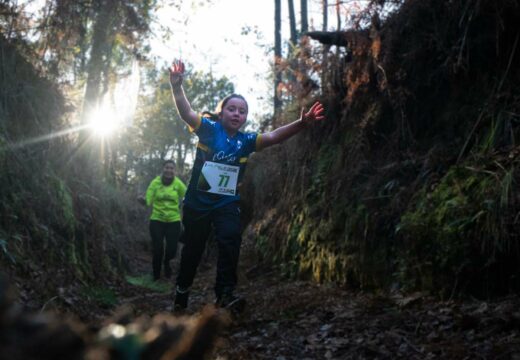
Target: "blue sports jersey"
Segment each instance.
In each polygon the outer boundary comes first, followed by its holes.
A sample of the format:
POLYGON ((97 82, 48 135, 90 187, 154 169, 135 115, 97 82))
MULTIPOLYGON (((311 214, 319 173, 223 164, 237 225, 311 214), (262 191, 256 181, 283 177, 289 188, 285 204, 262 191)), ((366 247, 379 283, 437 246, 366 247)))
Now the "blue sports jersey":
POLYGON ((199 126, 193 130, 199 139, 196 152, 196 156, 191 177, 185 197, 184 204, 196 210, 211 210, 240 199, 236 187, 243 176, 248 156, 256 150, 256 144, 259 137, 257 133, 247 133, 237 132, 236 136, 230 137, 219 122, 212 121, 207 118, 202 117, 199 126))

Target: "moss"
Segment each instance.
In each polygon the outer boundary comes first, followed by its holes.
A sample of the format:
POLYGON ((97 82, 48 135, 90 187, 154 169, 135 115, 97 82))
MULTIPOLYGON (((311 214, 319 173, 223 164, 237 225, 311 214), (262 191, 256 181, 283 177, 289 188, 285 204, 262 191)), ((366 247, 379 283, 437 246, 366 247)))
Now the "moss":
POLYGON ((107 288, 96 286, 90 286, 88 287, 84 287, 81 292, 83 296, 87 297, 88 299, 97 303, 98 305, 106 307, 113 307, 118 304, 118 300, 117 296, 113 290, 107 288))
POLYGON ((53 195, 54 205, 56 208, 54 212, 55 216, 55 223, 69 234, 73 234, 76 226, 76 221, 74 211, 73 201, 70 190, 62 179, 56 175, 51 173, 47 178, 48 186, 52 189, 53 195))
POLYGON ((74 242, 70 242, 68 245, 67 257, 69 264, 74 265, 72 266, 77 267, 79 263, 77 256, 75 243, 74 242))
POLYGON ((352 204, 349 208, 339 204, 328 212, 328 216, 313 216, 313 211, 318 211, 323 214, 324 206, 314 205, 303 206, 300 211, 292 215, 292 222, 288 228, 287 236, 280 249, 270 249, 274 254, 278 253, 282 254, 280 261, 282 270, 285 275, 291 277, 302 277, 311 279, 319 282, 360 283, 360 279, 352 279, 353 275, 362 273, 360 268, 362 263, 360 256, 360 240, 365 232, 368 225, 368 211, 364 205, 352 204))
POLYGON ((328 145, 324 145, 319 150, 313 171, 311 175, 310 185, 307 193, 308 203, 309 205, 320 203, 324 198, 325 186, 330 174, 330 169, 334 163, 336 155, 342 153, 337 151, 334 146, 328 145))
POLYGON ((167 294, 172 292, 173 286, 171 283, 158 282, 153 280, 152 276, 148 275, 143 275, 141 276, 135 276, 137 277, 130 276, 126 276, 126 281, 132 285, 141 287, 152 290, 156 292, 163 293, 167 294))
POLYGON ((259 235, 256 237, 255 246, 256 250, 261 254, 264 256, 266 256, 269 250, 269 246, 268 237, 264 235, 259 235))
POLYGON ((501 233, 497 220, 500 216, 499 203, 501 188, 497 182, 497 174, 487 171, 478 171, 467 167, 453 166, 433 190, 426 188, 419 192, 414 205, 401 217, 401 221, 396 230, 402 242, 398 263, 398 278, 408 287, 435 290, 438 286, 447 290, 454 287, 466 269, 478 267, 485 263, 490 254, 483 251, 485 238, 500 239, 501 233))
POLYGON ((301 253, 301 249, 302 245, 299 240, 302 229, 300 222, 298 219, 299 217, 301 220, 301 216, 296 216, 294 222, 289 226, 289 230, 287 235, 287 239, 283 247, 280 252, 281 256, 281 269, 283 274, 291 278, 295 278, 300 274, 299 267, 301 253))

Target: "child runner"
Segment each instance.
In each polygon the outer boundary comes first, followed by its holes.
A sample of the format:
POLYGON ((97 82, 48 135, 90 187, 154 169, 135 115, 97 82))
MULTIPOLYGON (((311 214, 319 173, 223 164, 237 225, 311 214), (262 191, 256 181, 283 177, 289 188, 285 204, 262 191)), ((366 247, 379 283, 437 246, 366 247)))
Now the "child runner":
POLYGON ((324 118, 324 109, 321 103, 315 102, 307 112, 302 109, 300 119, 264 134, 244 133, 239 131, 246 121, 249 105, 241 95, 231 94, 222 100, 216 110, 218 121, 211 120, 206 114, 199 116, 192 108, 185 95, 182 85, 185 69, 183 61, 175 61, 170 69, 170 83, 175 104, 180 117, 199 138, 196 155, 191 177, 185 197, 183 210, 184 246, 182 250, 180 267, 176 282, 174 310, 184 310, 188 304, 189 290, 205 247, 206 240, 213 224, 215 239, 218 245, 217 273, 215 286, 216 304, 222 307, 241 308, 246 302, 234 294, 235 287, 237 283, 237 268, 241 243, 239 196, 237 192, 237 186, 243 175, 248 156, 252 153, 282 142, 299 132, 306 126, 324 118))

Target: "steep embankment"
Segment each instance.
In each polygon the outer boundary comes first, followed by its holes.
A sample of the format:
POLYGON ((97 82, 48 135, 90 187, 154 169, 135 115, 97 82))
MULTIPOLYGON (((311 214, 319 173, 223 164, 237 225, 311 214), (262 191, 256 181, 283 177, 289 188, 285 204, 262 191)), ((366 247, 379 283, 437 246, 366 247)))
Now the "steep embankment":
POLYGON ((124 251, 128 250, 130 242, 146 230, 143 214, 117 190, 97 179, 93 167, 83 162, 74 140, 75 132, 65 136, 47 137, 70 127, 67 118, 73 109, 68 105, 55 84, 44 77, 22 55, 25 51, 28 57, 35 56, 22 42, 8 42, 0 36, 0 69, 1 73, 0 104, 0 273, 8 274, 11 282, 17 285, 20 295, 20 301, 30 307, 40 309, 44 303, 47 309, 56 305, 66 308, 74 308, 80 315, 83 301, 103 305, 113 305, 115 296, 107 284, 117 280, 116 272, 124 267, 124 251))
POLYGON ((409 1, 381 24, 375 16, 370 29, 336 34, 314 34, 315 38, 339 44, 348 50, 345 56, 328 58, 321 95, 327 110, 327 121, 305 132, 283 145, 255 155, 250 163, 244 187, 245 208, 254 209, 247 234, 255 237, 261 253, 279 263, 287 274, 314 278, 318 281, 335 281, 357 287, 422 289, 448 296, 462 291, 486 297, 520 288, 517 214, 520 209, 520 199, 515 191, 518 178, 518 148, 516 142, 520 109, 520 61, 519 36, 520 6, 518 1, 409 1))

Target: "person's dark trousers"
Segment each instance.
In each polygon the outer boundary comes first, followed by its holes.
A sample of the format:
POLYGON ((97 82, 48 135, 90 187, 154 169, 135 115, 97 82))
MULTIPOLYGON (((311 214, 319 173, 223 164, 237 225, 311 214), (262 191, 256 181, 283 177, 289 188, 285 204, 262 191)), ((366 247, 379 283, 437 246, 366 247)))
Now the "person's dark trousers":
POLYGON ((172 222, 163 222, 155 220, 150 220, 150 226, 149 226, 152 242, 152 257, 153 276, 155 280, 160 279, 161 269, 164 262, 165 274, 167 277, 171 275, 171 270, 168 262, 175 257, 177 249, 177 244, 181 231, 181 225, 180 221, 172 222), (164 245, 166 242, 166 248, 164 245))
POLYGON ((215 292, 218 298, 225 292, 232 293, 237 283, 237 268, 241 243, 240 215, 239 204, 235 202, 213 210, 204 212, 194 210, 186 206, 183 208, 184 242, 184 246, 182 250, 180 267, 177 279, 177 286, 183 289, 188 289, 192 284, 200 261, 203 254, 208 236, 211 230, 211 223, 213 223, 215 230, 215 239, 218 245, 217 277, 216 278, 215 292))

